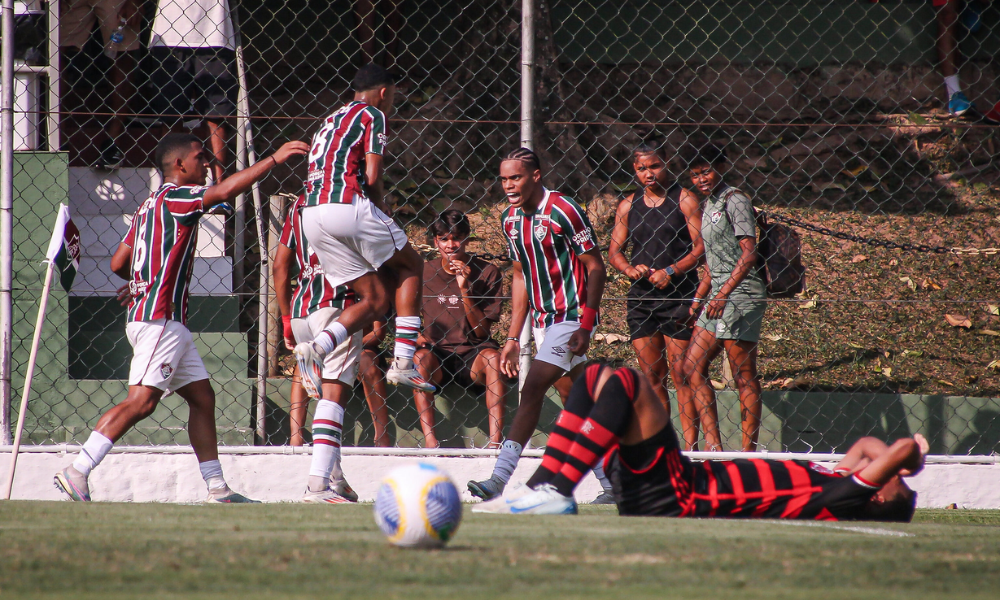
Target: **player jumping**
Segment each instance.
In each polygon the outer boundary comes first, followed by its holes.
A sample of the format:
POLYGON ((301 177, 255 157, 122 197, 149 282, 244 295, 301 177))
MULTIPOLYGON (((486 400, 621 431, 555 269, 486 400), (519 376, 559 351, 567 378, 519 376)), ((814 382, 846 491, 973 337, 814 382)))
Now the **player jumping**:
POLYGON ((491 476, 488 480, 468 482, 468 489, 474 495, 487 501, 501 494, 515 469, 522 450, 538 423, 545 392, 568 372, 573 377, 585 360, 606 279, 605 266, 590 223, 583 209, 569 197, 542 187, 540 160, 530 149, 521 148, 506 155, 500 166, 500 178, 510 206, 503 213, 502 224, 513 263, 512 316, 508 337, 501 355, 501 369, 506 376, 515 377, 518 371, 519 335, 531 307, 533 332, 537 347, 537 353, 524 382, 518 409, 491 476))
POLYGON ((310 153, 305 202, 302 209, 303 231, 319 259, 329 284, 335 287, 348 284, 360 297, 313 339, 297 344, 295 353, 305 388, 311 397, 321 398, 323 358, 351 336, 388 312, 390 305, 387 287, 393 289, 397 316, 393 365, 385 375, 389 382, 432 392, 436 388, 421 377, 412 364, 421 322, 423 260, 408 242, 406 235, 387 215, 389 209, 383 201, 383 153, 387 140, 386 115, 392 111, 395 92, 394 79, 386 70, 372 63, 359 70, 352 83, 355 99, 328 116, 313 138, 310 153))
POLYGON ((190 406, 188 433, 209 491, 207 502, 234 503, 254 502, 228 488, 218 458, 214 391, 191 334, 185 327, 199 220, 203 214, 247 191, 276 165, 309 152, 305 142, 287 142, 273 155, 211 187, 204 187, 211 159, 196 136, 175 133, 166 135, 156 147, 156 161, 165 182, 137 209, 129 230, 110 261, 112 272, 130 282, 118 297, 129 298, 126 333, 135 353, 130 368, 128 397, 102 416, 73 464, 55 475, 55 485, 74 501, 91 501, 88 476, 115 444, 132 426, 151 415, 168 388, 178 393, 190 406))
POLYGON ((832 471, 809 461, 754 459, 693 463, 681 453, 667 412, 645 378, 631 368, 614 369, 593 363, 574 384, 571 396, 556 423, 540 467, 518 494, 473 507, 473 511, 521 514, 575 514, 578 510, 572 493, 584 473, 603 456, 621 516, 649 516, 839 520, 911 521, 917 496, 901 479, 921 471, 929 446, 922 435, 901 439, 889 446, 870 436, 856 442, 832 471))
MULTIPOLYGON (((345 285, 334 288, 326 280, 323 269, 308 240, 303 235, 300 209, 305 197, 301 196, 288 212, 274 260, 274 283, 283 325, 283 335, 287 348, 293 350, 297 339, 311 340, 340 315, 354 300, 354 293, 345 285), (291 275, 293 269, 297 271, 298 286, 292 292, 291 275)), ((341 467, 340 449, 346 402, 351 393, 357 373, 362 346, 362 334, 358 331, 324 357, 322 376, 322 399, 317 403, 312 425, 313 449, 307 488, 302 501, 306 503, 334 503, 357 502, 357 495, 346 482, 341 467)), ((299 417, 293 420, 293 427, 303 422, 308 399, 295 407, 289 412, 299 417)))

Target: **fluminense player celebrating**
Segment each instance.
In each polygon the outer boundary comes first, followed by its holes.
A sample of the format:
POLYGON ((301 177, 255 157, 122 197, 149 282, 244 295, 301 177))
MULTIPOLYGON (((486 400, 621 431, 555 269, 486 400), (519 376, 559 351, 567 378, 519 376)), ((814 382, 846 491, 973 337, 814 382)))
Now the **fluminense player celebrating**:
POLYGON ((521 148, 512 152, 500 163, 500 178, 510 206, 503 213, 502 224, 513 262, 512 317, 508 337, 501 355, 501 370, 510 377, 517 376, 520 332, 530 309, 537 353, 525 380, 517 412, 490 478, 481 482, 470 481, 467 486, 473 495, 488 500, 501 494, 515 469, 522 450, 538 423, 544 396, 548 389, 568 372, 572 377, 585 361, 606 278, 605 266, 590 223, 583 210, 574 200, 558 192, 545 189, 541 182, 541 166, 537 155, 529 149, 521 148))
POLYGON ((152 414, 167 389, 176 391, 190 406, 188 433, 209 491, 207 502, 240 503, 254 502, 228 488, 218 457, 215 417, 215 394, 191 334, 185 325, 200 216, 250 189, 275 166, 307 153, 309 146, 303 142, 288 142, 271 156, 211 187, 205 187, 211 157, 196 137, 188 134, 167 134, 156 148, 156 161, 165 182, 143 202, 133 217, 130 229, 111 259, 111 271, 130 282, 119 297, 129 299, 126 334, 135 353, 130 368, 128 397, 102 416, 73 464, 55 475, 55 485, 76 501, 91 501, 88 476, 130 427, 152 414))
POLYGON ((388 287, 394 292, 396 311, 394 361, 386 376, 388 382, 434 392, 435 387, 423 379, 412 364, 421 322, 423 260, 408 242, 406 235, 386 214, 390 211, 383 201, 383 154, 387 139, 386 115, 392 111, 395 92, 394 78, 381 67, 369 64, 359 70, 353 81, 354 99, 328 117, 314 136, 310 153, 305 202, 302 209, 303 231, 318 256, 326 277, 333 286, 348 284, 360 298, 313 339, 297 344, 295 351, 303 382, 310 396, 320 398, 323 358, 350 337, 389 311, 388 287))
POLYGON ((763 459, 709 460, 696 465, 682 454, 667 411, 643 375, 630 368, 612 369, 602 364, 591 364, 575 382, 568 401, 559 416, 541 464, 518 498, 502 498, 475 506, 472 511, 514 514, 574 514, 578 511, 572 492, 587 470, 603 457, 621 516, 643 516, 790 519, 838 521, 859 520, 910 522, 916 505, 916 494, 902 480, 921 471, 929 445, 920 433, 889 445, 869 436, 856 441, 833 469, 808 461, 763 459))
MULTIPOLYGON (((289 211, 282 231, 274 262, 274 283, 283 325, 283 335, 287 348, 293 350, 297 339, 311 340, 354 302, 354 294, 345 284, 335 288, 326 281, 323 269, 309 242, 303 235, 300 209, 305 197, 301 196, 289 211), (293 268, 297 273, 298 284, 293 293, 291 276, 293 268)), ((312 424, 313 444, 312 460, 307 488, 302 501, 306 503, 334 503, 357 502, 357 496, 347 483, 341 468, 340 451, 345 405, 353 387, 362 349, 362 333, 357 332, 324 357, 322 377, 322 398, 317 404, 312 424)), ((298 404, 290 412, 293 428, 300 426, 304 419, 308 400, 300 396, 298 404)))

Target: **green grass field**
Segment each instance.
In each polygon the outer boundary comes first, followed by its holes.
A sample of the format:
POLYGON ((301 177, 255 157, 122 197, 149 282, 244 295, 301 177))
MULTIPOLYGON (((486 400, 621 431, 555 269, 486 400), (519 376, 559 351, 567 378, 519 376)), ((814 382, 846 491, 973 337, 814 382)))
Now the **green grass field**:
POLYGON ((785 523, 623 518, 606 507, 585 507, 578 517, 517 517, 468 514, 451 546, 439 552, 390 548, 373 522, 370 505, 336 506, 279 505, 209 506, 36 502, 4 502, 0 504, 0 598, 184 598, 511 598, 768 598, 929 598, 996 599, 1000 585, 1000 511, 921 511, 910 525, 785 523))

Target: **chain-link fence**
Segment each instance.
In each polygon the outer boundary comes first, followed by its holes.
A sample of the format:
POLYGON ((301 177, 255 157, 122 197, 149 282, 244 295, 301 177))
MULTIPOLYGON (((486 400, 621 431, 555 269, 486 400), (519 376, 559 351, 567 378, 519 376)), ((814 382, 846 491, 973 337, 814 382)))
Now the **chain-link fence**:
MULTIPOLYGON (((799 451, 843 450, 859 436, 927 435, 935 453, 988 454, 1000 451, 1000 299, 997 282, 1000 239, 1000 184, 996 159, 998 8, 989 3, 908 1, 536 1, 527 24, 519 1, 393 1, 65 1, 16 3, 14 149, 13 255, 13 391, 21 390, 42 272, 39 266, 58 203, 68 203, 81 232, 84 255, 73 292, 51 305, 25 431, 32 443, 83 441, 102 413, 125 397, 131 355, 109 262, 140 203, 161 184, 152 149, 167 131, 192 131, 217 160, 210 176, 216 180, 269 155, 287 140, 310 140, 321 120, 353 97, 348 82, 371 59, 401 75, 386 154, 385 185, 394 216, 437 273, 450 271, 428 230, 442 212, 454 208, 467 215, 472 230, 467 250, 493 266, 502 303, 490 336, 458 365, 434 338, 434 318, 423 323, 441 392, 429 399, 383 385, 381 372, 391 353, 391 320, 367 338, 359 379, 348 402, 344 445, 484 447, 501 440, 517 409, 517 381, 489 374, 509 333, 511 266, 500 218, 508 203, 498 181, 500 159, 529 131, 549 189, 562 191, 584 206, 608 269, 601 314, 588 354, 641 368, 658 382, 679 426, 699 425, 703 442, 733 451, 748 446, 740 427, 754 429, 763 449, 799 451), (681 157, 687 145, 721 148, 727 162, 715 169, 770 219, 799 233, 806 287, 793 298, 768 298, 760 329, 711 362, 709 347, 688 342, 690 305, 699 257, 688 259, 704 226, 739 218, 725 202, 720 210, 702 196, 681 157), (675 270, 664 291, 655 291, 654 274, 637 273, 635 255, 655 247, 639 234, 643 222, 666 236, 656 270, 675 270), (530 121, 522 124, 522 30, 534 28, 530 121), (680 365, 685 352, 692 361, 687 378, 678 377, 680 365), (752 357, 760 390, 745 369, 752 357)), ((227 445, 309 443, 309 418, 299 413, 270 270, 286 215, 306 176, 304 160, 279 166, 236 203, 235 214, 201 219, 188 321, 217 393, 219 438, 227 445)), ((173 394, 122 441, 129 444, 187 443, 185 403, 173 394)), ((425 300, 452 325, 465 317, 462 294, 425 289, 425 300)), ((541 445, 562 402, 555 388, 547 396, 534 441, 541 445)))

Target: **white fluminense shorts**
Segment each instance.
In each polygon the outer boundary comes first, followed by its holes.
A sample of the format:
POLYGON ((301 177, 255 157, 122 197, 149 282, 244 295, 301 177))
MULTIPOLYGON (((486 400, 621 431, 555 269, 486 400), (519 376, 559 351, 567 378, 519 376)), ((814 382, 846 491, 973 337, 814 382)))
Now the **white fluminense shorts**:
MULTIPOLYGON (((357 332, 325 356, 322 375, 323 379, 337 380, 349 386, 353 386, 358 372, 359 360, 362 350, 362 332, 357 332)), ((330 307, 326 307, 315 311, 306 318, 292 318, 291 323, 292 331, 297 343, 312 340, 341 314, 341 309, 330 307)))
POLYGON ((134 354, 130 368, 129 385, 142 385, 165 390, 178 390, 190 383, 210 378, 188 328, 177 321, 159 319, 153 321, 128 323, 126 327, 126 335, 133 348, 134 354))
POLYGON ((568 348, 568 342, 571 337, 580 327, 580 322, 563 321, 545 328, 532 328, 537 351, 534 358, 561 368, 566 371, 570 371, 574 367, 587 361, 586 355, 576 356, 571 353, 568 348))
POLYGON ((351 282, 367 273, 375 271, 407 243, 406 233, 364 196, 356 196, 351 204, 331 203, 302 209, 302 229, 305 237, 318 257, 328 281, 334 287, 351 282))

